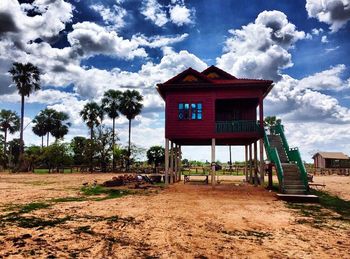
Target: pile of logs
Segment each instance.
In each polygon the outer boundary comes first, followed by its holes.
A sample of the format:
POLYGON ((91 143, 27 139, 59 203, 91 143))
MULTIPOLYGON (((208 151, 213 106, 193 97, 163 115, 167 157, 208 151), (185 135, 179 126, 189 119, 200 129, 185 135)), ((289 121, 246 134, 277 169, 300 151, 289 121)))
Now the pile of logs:
POLYGON ((125 185, 129 183, 133 183, 142 182, 143 180, 142 176, 130 174, 123 174, 125 175, 121 175, 113 177, 112 180, 105 181, 105 182, 101 185, 107 187, 120 186, 125 185))

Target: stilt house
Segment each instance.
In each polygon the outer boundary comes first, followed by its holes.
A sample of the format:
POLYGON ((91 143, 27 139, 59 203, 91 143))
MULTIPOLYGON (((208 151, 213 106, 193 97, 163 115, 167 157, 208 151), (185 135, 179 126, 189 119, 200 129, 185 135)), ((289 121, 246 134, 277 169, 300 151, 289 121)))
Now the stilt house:
MULTIPOLYGON (((199 145, 212 145, 211 161, 215 162, 215 145, 240 145, 246 147, 246 159, 257 161, 257 144, 260 139, 260 159, 263 159, 263 144, 262 140, 264 135, 263 128, 263 100, 273 87, 272 80, 240 79, 214 66, 211 66, 202 72, 189 68, 164 83, 158 85, 157 90, 165 102, 165 136, 166 158, 166 174, 171 173, 170 182, 178 179, 179 164, 181 146, 188 145, 194 146, 199 145), (254 159, 252 153, 254 147, 254 159)), ((213 172, 211 182, 215 185, 215 169, 213 172)), ((265 174, 261 174, 262 181, 265 174)))

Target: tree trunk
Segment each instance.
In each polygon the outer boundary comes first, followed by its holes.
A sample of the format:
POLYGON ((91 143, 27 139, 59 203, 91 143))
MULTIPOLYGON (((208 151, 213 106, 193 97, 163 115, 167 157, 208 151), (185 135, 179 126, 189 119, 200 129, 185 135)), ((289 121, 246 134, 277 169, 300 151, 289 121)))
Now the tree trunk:
POLYGON ((42 140, 41 147, 43 150, 44 142, 44 135, 41 136, 42 140))
POLYGON ((49 145, 49 135, 50 133, 48 131, 47 136, 47 148, 49 145))
POLYGON ((93 170, 93 144, 92 146, 93 142, 93 127, 91 127, 90 130, 90 164, 89 168, 90 166, 89 171, 92 172, 93 170))
POLYGON ((130 164, 131 148, 131 119, 129 119, 129 131, 128 146, 128 156, 127 167, 127 171, 131 170, 130 169, 130 164))
POLYGON ((7 155, 7 129, 5 129, 4 134, 4 155, 7 155))
POLYGON ((112 170, 114 173, 115 169, 115 156, 114 152, 115 142, 115 118, 113 118, 113 125, 112 140, 112 170))
POLYGON ((21 115, 20 132, 20 159, 22 158, 24 150, 23 132, 24 128, 24 106, 25 96, 23 95, 21 95, 21 115))

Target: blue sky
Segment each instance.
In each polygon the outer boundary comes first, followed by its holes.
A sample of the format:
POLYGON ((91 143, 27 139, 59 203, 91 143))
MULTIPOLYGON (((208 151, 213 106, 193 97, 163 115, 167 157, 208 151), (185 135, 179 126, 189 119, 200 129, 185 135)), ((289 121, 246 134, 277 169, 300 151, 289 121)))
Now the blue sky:
MULTIPOLYGON (((66 112, 71 116, 72 128, 66 138, 67 142, 75 135, 88 136, 88 130, 79 117, 79 112, 88 100, 99 101, 105 90, 135 88, 145 96, 144 111, 133 123, 132 141, 146 148, 152 145, 163 144, 164 126, 164 104, 155 90, 156 84, 165 81, 190 66, 200 71, 211 65, 215 65, 238 77, 273 79, 276 85, 265 101, 265 115, 276 115, 283 120, 291 146, 299 146, 305 160, 310 161, 314 151, 342 151, 350 155, 350 39, 349 34, 350 0, 308 0, 292 1, 288 0, 262 1, 196 0, 192 1, 176 0, 111 0, 107 1, 73 0, 42 0, 28 1, 0 0, 0 107, 19 111, 19 99, 7 72, 14 61, 35 63, 42 72, 42 90, 27 99, 25 116, 28 123, 42 109, 49 107, 66 112)), ((209 159, 209 151, 205 148, 185 148, 185 157, 202 160, 209 159)), ((120 142, 125 143, 127 138, 126 119, 121 117, 117 120, 120 142)), ((25 132, 26 144, 40 144, 40 139, 33 134, 29 125, 25 132)), ((228 160, 227 148, 218 148, 218 158, 224 161, 228 160)), ((234 160, 243 160, 243 153, 240 148, 235 148, 234 160)))

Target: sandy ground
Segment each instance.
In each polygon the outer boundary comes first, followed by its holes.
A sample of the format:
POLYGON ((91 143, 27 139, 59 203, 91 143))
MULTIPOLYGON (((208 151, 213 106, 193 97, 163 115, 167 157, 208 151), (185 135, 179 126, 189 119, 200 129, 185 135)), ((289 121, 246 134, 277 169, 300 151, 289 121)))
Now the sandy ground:
MULTIPOLYGON (((275 193, 242 183, 242 177, 225 177, 220 185, 213 189, 209 185, 177 183, 166 189, 159 189, 113 199, 97 201, 92 199, 67 202, 53 202, 52 198, 82 197, 80 190, 83 182, 111 180, 112 174, 63 174, 43 175, 21 174, 12 175, 0 173, 0 215, 4 220, 0 224, 0 258, 190 258, 350 258, 350 221, 338 220, 334 217, 322 218, 322 224, 310 224, 314 220, 289 207, 287 203, 276 199, 275 193), (48 206, 26 213, 18 214, 20 208, 34 202, 44 202, 48 206), (28 226, 28 221, 33 222, 40 220, 54 224, 43 224, 33 227, 28 226)), ((326 183, 326 190, 350 200, 350 178, 331 176, 317 176, 315 182, 326 183)))

